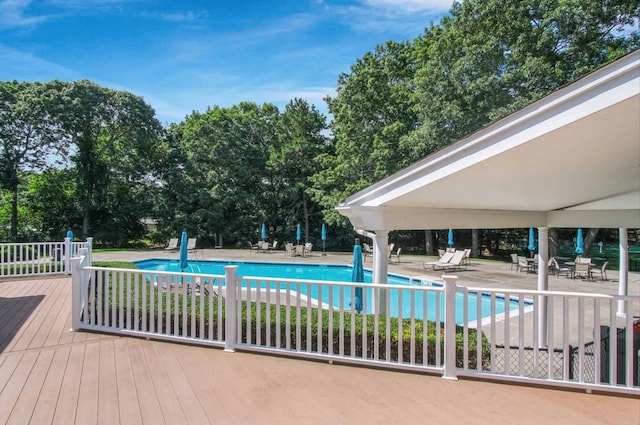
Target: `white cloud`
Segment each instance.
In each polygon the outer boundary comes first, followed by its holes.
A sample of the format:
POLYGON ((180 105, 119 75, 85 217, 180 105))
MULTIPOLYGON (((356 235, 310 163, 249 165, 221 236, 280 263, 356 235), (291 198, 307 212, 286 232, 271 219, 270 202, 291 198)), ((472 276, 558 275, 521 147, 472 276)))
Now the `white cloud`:
POLYGON ((453 0, 362 0, 363 4, 370 7, 388 9, 393 10, 397 12, 404 13, 427 12, 432 13, 445 12, 450 9, 453 3, 453 0))
POLYGON ((54 79, 69 80, 82 78, 79 73, 62 65, 48 61, 38 57, 31 53, 10 48, 0 44, 0 63, 4 64, 3 68, 0 72, 0 80, 8 80, 13 79, 15 75, 21 75, 20 80, 31 81, 46 81, 54 79))
POLYGON ((33 27, 49 18, 46 16, 30 16, 26 15, 26 10, 30 7, 31 0, 4 0, 0 2, 0 29, 23 27, 33 27))

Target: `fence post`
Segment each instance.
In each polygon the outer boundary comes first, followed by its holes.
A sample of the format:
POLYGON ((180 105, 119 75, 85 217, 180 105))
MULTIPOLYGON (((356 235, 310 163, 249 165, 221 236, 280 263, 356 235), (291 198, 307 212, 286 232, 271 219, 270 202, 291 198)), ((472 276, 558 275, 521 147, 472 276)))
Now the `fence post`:
POLYGON ((69 262, 71 263, 72 285, 72 316, 71 331, 75 331, 79 330, 81 313, 82 287, 84 276, 84 271, 81 264, 81 257, 75 257, 69 262))
POLYGON ((85 261, 85 265, 88 266, 92 266, 92 251, 93 237, 88 237, 86 241, 86 245, 85 246, 87 249, 87 260, 85 261))
POLYGON ((70 274, 72 273, 71 266, 71 260, 72 254, 71 249, 72 247, 70 239, 66 236, 64 239, 64 253, 65 251, 64 262, 65 272, 66 274, 70 274))
POLYGON ((454 275, 442 275, 445 283, 445 336, 444 347, 445 357, 443 375, 443 379, 453 380, 457 380, 456 353, 456 324, 455 320, 456 282, 458 277, 454 275))
POLYGON ((229 352, 234 352, 237 338, 237 316, 236 318, 237 302, 236 298, 237 292, 237 272, 238 266, 225 266, 225 280, 226 284, 225 293, 225 346, 224 351, 229 352))

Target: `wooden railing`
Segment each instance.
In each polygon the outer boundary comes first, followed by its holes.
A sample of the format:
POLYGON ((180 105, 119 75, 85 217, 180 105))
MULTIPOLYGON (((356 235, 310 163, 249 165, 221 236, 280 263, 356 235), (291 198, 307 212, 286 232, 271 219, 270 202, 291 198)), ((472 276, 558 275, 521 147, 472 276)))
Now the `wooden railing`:
POLYGON ((483 379, 502 380, 640 395, 638 383, 638 355, 640 331, 634 333, 633 316, 640 312, 640 301, 637 297, 545 291, 499 290, 458 286, 456 276, 444 276, 444 285, 385 285, 237 276, 235 266, 225 266, 225 275, 208 275, 100 268, 84 265, 78 258, 73 269, 75 329, 86 329, 222 347, 231 353, 236 349, 297 357, 440 374, 450 380, 464 375, 483 379), (616 316, 617 301, 627 303, 627 317, 616 316), (506 299, 507 311, 502 311, 499 304, 506 299), (616 329, 612 339, 606 335, 608 329, 616 329))

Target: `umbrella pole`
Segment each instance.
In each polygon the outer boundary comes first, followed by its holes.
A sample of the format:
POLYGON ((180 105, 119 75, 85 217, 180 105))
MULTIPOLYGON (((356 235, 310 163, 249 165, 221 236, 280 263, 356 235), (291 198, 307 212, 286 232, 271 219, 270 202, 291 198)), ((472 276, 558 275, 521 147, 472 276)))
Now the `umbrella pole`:
POLYGON ((326 256, 325 249, 325 242, 323 239, 323 254, 321 255, 326 256))

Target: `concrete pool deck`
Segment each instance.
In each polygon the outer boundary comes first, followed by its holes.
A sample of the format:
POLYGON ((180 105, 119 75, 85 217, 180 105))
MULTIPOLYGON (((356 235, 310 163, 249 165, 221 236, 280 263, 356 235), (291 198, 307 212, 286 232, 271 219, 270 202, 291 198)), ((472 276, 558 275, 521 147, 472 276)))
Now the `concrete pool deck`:
MULTIPOLYGON (((510 263, 472 258, 470 264, 466 270, 448 273, 459 276, 458 284, 466 286, 479 286, 488 288, 537 289, 537 274, 513 271, 510 263)), ((190 254, 190 258, 206 260, 220 260, 243 261, 350 265, 352 257, 351 252, 328 252, 324 255, 318 251, 313 251, 309 257, 289 257, 281 250, 262 252, 250 251, 246 249, 202 249, 190 254)), ((618 294, 618 272, 614 270, 607 270, 608 281, 588 281, 580 279, 571 279, 564 277, 549 276, 549 290, 556 291, 614 294, 618 294)), ((443 272, 424 268, 423 262, 438 260, 434 257, 406 255, 400 257, 400 262, 389 263, 388 272, 414 277, 426 276, 440 282, 443 272)), ((145 250, 98 252, 93 254, 93 261, 134 261, 153 258, 178 259, 178 251, 167 251, 163 249, 145 250)), ((628 276, 629 295, 640 296, 640 272, 630 272, 628 276)), ((367 256, 364 267, 372 269, 372 256, 367 256)))

